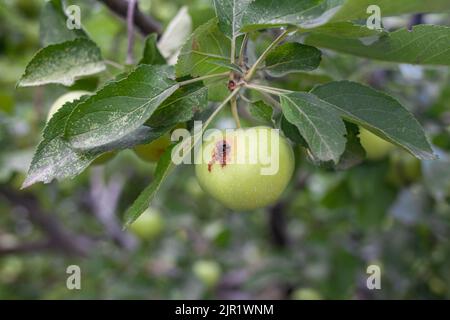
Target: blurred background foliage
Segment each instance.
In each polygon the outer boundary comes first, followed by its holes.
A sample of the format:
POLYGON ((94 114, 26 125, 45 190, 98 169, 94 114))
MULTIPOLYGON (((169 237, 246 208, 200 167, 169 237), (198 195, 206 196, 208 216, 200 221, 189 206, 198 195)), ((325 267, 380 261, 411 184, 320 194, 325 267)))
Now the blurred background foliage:
MULTIPOLYGON (((69 90, 93 90, 116 70, 108 68, 106 74, 81 80, 69 88, 58 85, 23 89, 14 87, 29 60, 39 48, 39 14, 44 0, 5 0, 0 3, 0 299, 153 298, 168 299, 226 298, 319 299, 450 298, 450 81, 448 68, 401 65, 372 61, 326 51, 321 68, 312 73, 291 75, 279 80, 286 89, 309 90, 316 84, 341 79, 356 80, 387 92, 398 99, 418 117, 441 158, 437 161, 419 162, 397 148, 346 171, 335 171, 312 164, 303 149, 296 150, 297 166, 295 177, 279 203, 273 207, 249 213, 230 212, 204 194, 198 185, 189 166, 180 167, 163 185, 145 219, 129 230, 121 231, 121 215, 151 179, 154 166, 141 160, 131 151, 123 151, 104 165, 92 166, 77 178, 45 185, 39 184, 20 192, 20 187, 43 128, 48 110, 55 99, 69 90), (67 290, 66 285, 66 266, 78 264, 82 271, 82 290, 67 290), (382 290, 368 290, 366 268, 372 264, 380 265, 382 290)), ((82 8, 82 22, 107 59, 124 64, 126 52, 126 24, 99 1, 76 1, 82 8)), ((139 0, 141 11, 152 16, 166 26, 183 4, 187 6, 195 27, 212 17, 214 12, 208 0, 139 0)), ((384 19, 385 27, 392 29, 408 25, 412 16, 384 19)), ((422 22, 450 25, 448 15, 423 15, 422 22)), ((231 117, 225 113, 216 126, 228 126, 231 117)), ((137 36, 136 57, 142 51, 143 37, 137 36)), ((255 43, 256 51, 265 46, 264 36, 255 43)), ((258 124, 252 118, 245 118, 247 125, 258 124)))

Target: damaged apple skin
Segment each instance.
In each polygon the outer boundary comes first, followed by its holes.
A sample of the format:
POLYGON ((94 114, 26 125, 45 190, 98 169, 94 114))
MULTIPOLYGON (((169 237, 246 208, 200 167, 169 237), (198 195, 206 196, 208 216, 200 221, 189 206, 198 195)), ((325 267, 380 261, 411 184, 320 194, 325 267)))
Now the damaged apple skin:
POLYGON ((224 137, 225 131, 213 135, 204 142, 202 150, 203 160, 195 165, 196 176, 202 189, 229 209, 237 211, 248 211, 267 206, 276 202, 288 184, 292 176, 295 164, 294 154, 289 142, 274 129, 267 127, 254 127, 242 129, 227 130, 224 137), (248 136, 250 132, 258 134, 263 139, 248 140, 248 136), (269 167, 276 168, 271 174, 267 174, 269 167), (236 158, 244 156, 245 161, 237 161, 236 158), (258 154, 266 155, 266 159, 259 157, 258 154), (274 144, 278 145, 278 149, 273 147, 274 144))

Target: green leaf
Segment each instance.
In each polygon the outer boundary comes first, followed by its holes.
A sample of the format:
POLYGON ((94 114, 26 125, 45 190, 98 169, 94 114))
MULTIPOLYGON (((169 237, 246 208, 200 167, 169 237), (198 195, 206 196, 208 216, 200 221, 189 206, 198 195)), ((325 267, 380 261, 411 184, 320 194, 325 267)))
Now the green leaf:
POLYGON ((379 60, 403 63, 431 65, 450 65, 449 43, 450 41, 450 27, 429 25, 417 25, 410 31, 404 28, 391 33, 384 33, 368 42, 363 39, 351 39, 337 35, 313 33, 306 37, 305 43, 308 44, 358 56, 379 60))
POLYGON ((329 23, 316 28, 307 30, 312 33, 326 34, 328 35, 337 36, 341 38, 354 38, 367 39, 367 41, 376 37, 383 35, 385 31, 374 29, 370 29, 365 25, 356 24, 351 22, 346 21, 342 22, 329 23))
POLYGON ((383 93, 366 86, 356 83, 347 81, 331 82, 331 83, 316 87, 311 93, 330 104, 346 120, 361 125, 375 134, 405 149, 420 159, 434 159, 435 157, 422 128, 414 116, 397 101, 393 98, 383 93))
POLYGON ((338 113, 326 102, 309 93, 297 92, 281 96, 281 105, 283 114, 289 122, 295 125, 308 144, 311 151, 320 161, 328 161, 332 160, 334 163, 338 163, 340 157, 345 149, 346 141, 345 136, 346 132, 344 123, 340 118, 338 113))
POLYGON ((211 20, 197 28, 182 48, 177 61, 176 67, 175 65, 177 77, 181 77, 189 75, 196 77, 210 74, 224 72, 228 69, 220 65, 212 69, 210 62, 215 61, 223 61, 227 62, 230 60, 231 44, 230 40, 220 31, 217 23, 217 19, 211 19, 211 20))
POLYGON ((146 38, 145 43, 143 55, 142 59, 139 62, 139 64, 162 65, 166 64, 166 61, 160 52, 157 46, 157 35, 155 34, 151 34, 146 38))
POLYGON ((274 50, 270 52, 265 61, 266 65, 265 70, 270 76, 279 77, 291 73, 302 71, 311 71, 315 69, 319 66, 321 59, 321 51, 316 48, 298 43, 293 42, 291 43, 286 43, 275 48, 274 50))
POLYGON ((177 145, 173 145, 166 149, 157 164, 153 180, 150 185, 145 188, 131 206, 125 213, 125 219, 124 228, 126 228, 134 222, 150 205, 152 200, 159 189, 162 183, 168 175, 174 166, 171 160, 172 149, 177 145))
POLYGON ((394 0, 347 0, 332 19, 332 21, 337 21, 361 19, 367 19, 371 15, 367 13, 367 8, 371 5, 376 5, 380 7, 382 16, 384 17, 404 14, 419 13, 427 13, 434 12, 441 13, 444 11, 450 11, 450 2, 447 0, 394 0))
POLYGON ((88 39, 84 38, 79 38, 74 40, 48 46, 38 51, 27 66, 24 74, 18 82, 18 86, 34 86, 52 83, 59 83, 68 86, 72 85, 77 78, 84 76, 91 75, 103 71, 105 68, 101 55, 100 50, 95 43, 88 39))
POLYGON ((188 121, 193 118, 194 114, 197 112, 201 112, 207 107, 208 99, 208 89, 200 83, 193 83, 193 84, 181 87, 158 107, 146 123, 152 127, 169 126, 188 121))
POLYGON ((281 1, 265 0, 255 0, 248 5, 248 7, 242 18, 242 26, 241 30, 246 32, 260 29, 273 28, 289 25, 293 25, 302 28, 313 28, 321 25, 327 23, 334 14, 339 10, 340 6, 346 0, 305 0, 301 1, 295 0, 285 0, 281 1))
POLYGON ((240 33, 242 15, 246 11, 248 4, 253 0, 214 0, 214 5, 215 9, 219 22, 219 26, 223 33, 231 39, 236 38, 240 33))
POLYGON ((74 148, 87 149, 99 146, 117 140, 135 130, 145 123, 160 104, 178 88, 178 83, 170 79, 172 75, 171 69, 165 66, 158 66, 140 65, 124 79, 117 81, 111 81, 95 94, 91 96, 85 101, 76 106, 66 122, 65 136, 74 148))
POLYGON ((45 3, 40 16, 40 36, 42 45, 45 46, 72 40, 82 37, 87 38, 87 35, 83 29, 69 29, 67 26, 67 21, 68 19, 65 13, 63 4, 61 0, 52 0, 45 3))
POLYGON ((250 114, 256 119, 264 123, 268 124, 272 124, 274 123, 273 118, 273 111, 272 107, 267 104, 264 101, 260 100, 253 103, 250 105, 249 110, 250 114))
POLYGON ((38 147, 35 153, 26 178, 22 186, 23 189, 39 181, 48 183, 55 179, 59 180, 75 176, 88 167, 90 163, 103 153, 132 147, 139 144, 148 143, 158 138, 169 130, 169 128, 162 128, 154 129, 142 126, 128 135, 112 143, 82 152, 78 150, 73 149, 69 143, 63 139, 63 135, 66 122, 73 109, 80 103, 86 100, 87 96, 73 102, 67 103, 52 117, 44 129, 43 138, 38 147))
MULTIPOLYGON (((190 75, 194 77, 202 76, 229 71, 228 67, 221 65, 212 66, 212 64, 219 61, 226 62, 230 62, 231 48, 231 42, 221 31, 218 26, 217 19, 214 18, 196 29, 182 48, 180 52, 176 66, 175 66, 177 77, 182 77, 190 75)), ((204 80, 204 84, 209 88, 209 98, 216 101, 221 101, 229 92, 227 88, 227 82, 222 79, 204 80)))

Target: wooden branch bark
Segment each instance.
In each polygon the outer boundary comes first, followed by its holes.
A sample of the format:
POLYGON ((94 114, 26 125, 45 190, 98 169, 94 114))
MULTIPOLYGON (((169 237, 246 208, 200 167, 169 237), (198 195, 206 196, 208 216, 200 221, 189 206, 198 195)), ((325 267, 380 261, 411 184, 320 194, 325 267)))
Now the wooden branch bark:
MULTIPOLYGON (((161 36, 162 30, 162 25, 153 18, 141 12, 138 7, 137 2, 134 12, 134 17, 133 19, 134 23, 143 35, 147 35, 152 33, 156 33, 161 36)), ((125 20, 127 18, 128 6, 128 1, 124 0, 97 0, 103 3, 112 11, 125 20)))

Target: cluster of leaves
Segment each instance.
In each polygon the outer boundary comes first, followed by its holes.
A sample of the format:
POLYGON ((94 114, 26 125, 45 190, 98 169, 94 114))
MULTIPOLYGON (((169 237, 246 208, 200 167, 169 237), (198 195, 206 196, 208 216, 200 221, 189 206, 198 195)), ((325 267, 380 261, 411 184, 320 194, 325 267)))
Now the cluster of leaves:
MULTIPOLYGON (((358 56, 387 61, 431 65, 450 65, 449 47, 450 27, 426 25, 414 27, 412 31, 401 29, 391 33, 385 30, 372 30, 354 21, 367 17, 366 9, 369 4, 365 1, 349 0, 280 1, 258 0, 213 0, 217 16, 196 29, 181 49, 175 67, 168 66, 156 47, 156 38, 152 35, 146 40, 144 55, 136 67, 108 81, 95 94, 65 105, 48 122, 30 168, 24 187, 40 181, 44 182, 76 176, 102 153, 124 149, 156 139, 179 123, 191 120, 195 114, 206 109, 209 101, 221 101, 206 121, 203 130, 229 102, 235 112, 238 100, 250 103, 251 114, 268 121, 283 131, 293 142, 306 147, 315 161, 340 168, 346 168, 361 161, 363 153, 357 137, 358 125, 403 148, 418 158, 426 160, 435 158, 421 126, 409 111, 389 95, 358 83, 347 81, 328 82, 308 92, 293 91, 267 85, 273 80, 291 73, 314 71, 321 63, 321 52, 317 47, 325 48, 358 56), (276 38, 261 52, 257 55, 252 44, 268 29, 275 32, 276 38), (229 91, 228 80, 233 81, 233 91, 229 91), (244 96, 248 92, 253 100, 244 96)), ((68 30, 65 26, 66 18, 61 0, 52 0, 47 3, 42 15, 41 35, 44 46, 31 60, 17 85, 30 86, 52 83, 71 85, 77 78, 104 71, 105 65, 98 47, 83 30, 68 30)), ((126 223, 131 223, 148 207, 155 193, 172 168, 169 149, 158 163, 154 180, 142 193, 127 212, 126 223)), ((423 1, 398 0, 394 6, 391 1, 375 1, 380 7, 384 16, 422 11, 424 7, 423 1)), ((450 10, 449 1, 427 1, 425 11, 450 10)), ((176 148, 184 148, 188 142, 191 148, 197 141, 190 140, 179 144, 176 148)))

